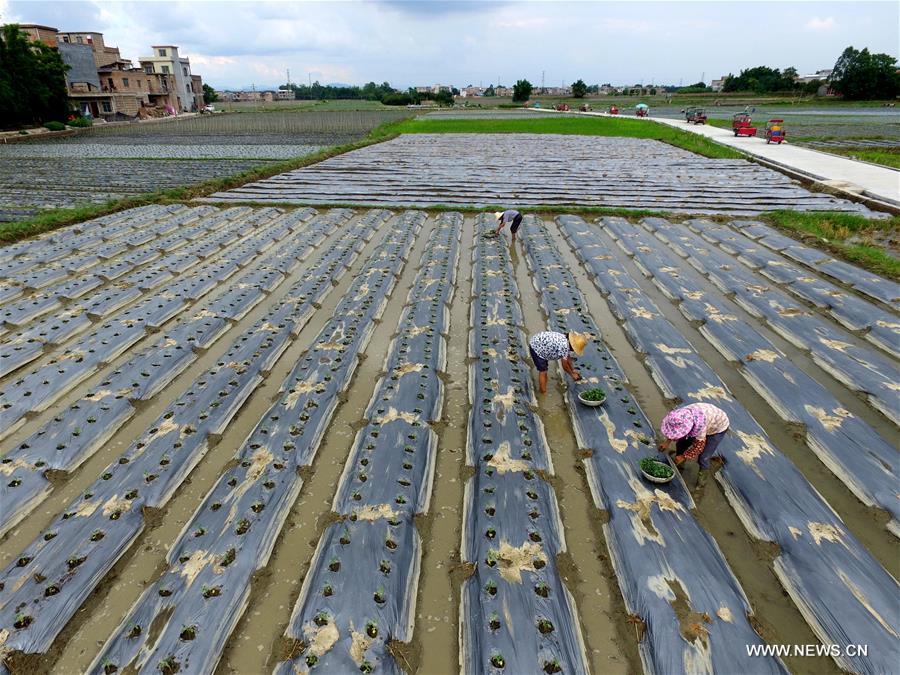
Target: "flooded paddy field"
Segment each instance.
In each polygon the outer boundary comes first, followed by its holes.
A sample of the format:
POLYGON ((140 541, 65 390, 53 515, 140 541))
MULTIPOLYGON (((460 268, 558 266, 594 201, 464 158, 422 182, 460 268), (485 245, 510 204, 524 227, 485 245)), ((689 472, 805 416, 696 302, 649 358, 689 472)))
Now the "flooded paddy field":
POLYGON ((746 219, 714 222, 686 214, 667 219, 586 218, 561 212, 526 214, 516 247, 493 235, 494 215, 396 209, 176 204, 127 210, 0 249, 0 413, 0 658, 10 673, 77 672, 509 672, 885 672, 898 660, 896 439, 900 287, 746 219), (659 419, 674 403, 706 400, 726 410, 732 422, 714 478, 692 494, 680 478, 661 486, 644 480, 638 460, 653 455, 659 419), (590 334, 578 384, 552 369, 550 391, 539 395, 525 338, 546 328, 590 334), (747 644, 868 644, 867 655, 750 657, 747 644), (576 394, 600 386, 607 394, 604 406, 585 408, 576 394))

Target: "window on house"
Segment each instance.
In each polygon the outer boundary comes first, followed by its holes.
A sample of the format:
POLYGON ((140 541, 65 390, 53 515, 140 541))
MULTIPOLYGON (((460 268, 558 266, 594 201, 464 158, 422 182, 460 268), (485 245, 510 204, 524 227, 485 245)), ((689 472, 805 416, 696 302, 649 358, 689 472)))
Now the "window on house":
POLYGON ((69 36, 65 35, 67 36, 63 36, 63 42, 65 43, 69 43, 70 41, 70 40, 69 36))
POLYGON ((183 67, 183 74, 184 76, 188 76, 188 69, 185 67, 183 67))
POLYGON ((108 78, 108 85, 111 90, 115 88, 114 82, 112 78, 108 78))
POLYGON ((112 111, 111 105, 109 101, 105 101, 101 102, 102 111, 105 113, 111 113, 112 111))
POLYGON ((166 49, 159 49, 159 56, 161 57, 165 57, 167 56, 166 49))
POLYGON ((148 74, 152 74, 153 72, 153 67, 152 65, 148 65, 144 67, 144 72, 148 74))
POLYGON ((82 36, 76 36, 76 39, 77 43, 82 44, 83 44, 83 40, 82 36))
POLYGON ((191 84, 187 84, 186 87, 187 91, 190 93, 192 93, 192 88, 191 84))
POLYGON ((123 78, 122 83, 123 81, 123 87, 125 88, 129 88, 129 78, 123 78))
POLYGON ((165 74, 170 74, 170 71, 169 66, 165 65, 163 65, 162 68, 162 73, 165 74))

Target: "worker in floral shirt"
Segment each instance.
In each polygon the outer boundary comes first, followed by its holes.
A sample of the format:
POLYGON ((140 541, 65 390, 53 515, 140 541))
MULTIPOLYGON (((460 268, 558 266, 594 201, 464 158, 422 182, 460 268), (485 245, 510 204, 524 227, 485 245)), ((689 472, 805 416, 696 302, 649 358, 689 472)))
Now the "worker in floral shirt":
POLYGON ((571 359, 572 353, 581 357, 588 342, 588 336, 574 331, 567 333, 562 333, 554 331, 544 331, 529 337, 529 351, 533 362, 539 373, 539 389, 542 394, 546 394, 549 363, 557 360, 561 361, 563 370, 575 381, 579 381, 582 377, 575 369, 571 359))
POLYGON ((666 440, 660 446, 660 450, 667 451, 672 441, 676 442, 675 464, 680 465, 689 460, 697 460, 701 471, 707 471, 709 467, 709 460, 715 453, 729 427, 730 422, 726 413, 714 405, 700 402, 686 405, 671 411, 666 415, 661 424, 661 431, 666 440))

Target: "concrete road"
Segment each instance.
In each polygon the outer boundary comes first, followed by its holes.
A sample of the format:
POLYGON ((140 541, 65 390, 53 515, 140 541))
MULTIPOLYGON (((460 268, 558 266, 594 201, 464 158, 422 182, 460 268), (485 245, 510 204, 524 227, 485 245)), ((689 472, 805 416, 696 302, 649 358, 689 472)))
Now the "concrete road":
MULTIPOLYGON (((788 141, 781 144, 766 144, 765 138, 735 137, 731 130, 707 125, 692 125, 683 120, 663 118, 639 118, 629 117, 663 124, 700 135, 753 156, 807 176, 827 187, 838 189, 853 194, 859 194, 900 208, 900 171, 807 148, 791 145, 788 141)), ((571 114, 602 116, 610 116, 602 112, 572 112, 571 114)))

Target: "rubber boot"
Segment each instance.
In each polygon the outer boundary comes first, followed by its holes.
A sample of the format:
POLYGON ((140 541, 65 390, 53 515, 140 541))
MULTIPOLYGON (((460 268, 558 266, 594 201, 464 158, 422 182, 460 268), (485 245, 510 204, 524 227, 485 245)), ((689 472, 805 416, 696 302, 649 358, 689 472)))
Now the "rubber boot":
POLYGON ((700 468, 698 473, 697 480, 697 489, 701 489, 704 488, 709 479, 711 473, 710 469, 706 469, 700 468))

